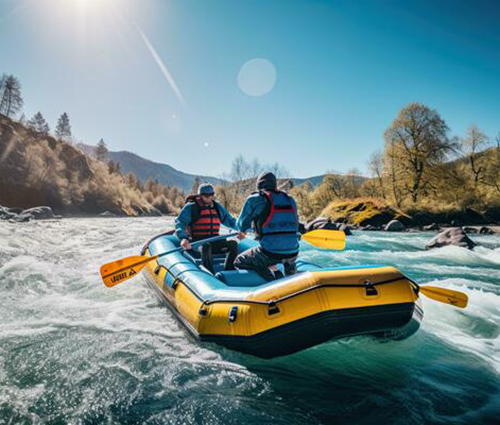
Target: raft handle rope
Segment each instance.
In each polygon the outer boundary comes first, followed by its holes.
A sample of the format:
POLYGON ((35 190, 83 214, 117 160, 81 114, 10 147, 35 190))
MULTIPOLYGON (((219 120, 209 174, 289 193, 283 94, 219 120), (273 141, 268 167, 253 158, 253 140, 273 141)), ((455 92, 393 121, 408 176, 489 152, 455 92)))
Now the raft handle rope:
MULTIPOLYGON (((276 303, 282 302, 310 291, 327 287, 334 287, 351 288, 355 287, 360 288, 372 288, 376 291, 375 286, 392 283, 405 279, 417 286, 416 294, 418 294, 418 284, 402 274, 400 277, 394 278, 379 282, 369 282, 369 286, 365 281, 363 284, 323 284, 310 287, 278 299, 270 301, 263 301, 239 299, 224 299, 206 300, 185 282, 179 278, 179 275, 185 272, 194 270, 186 270, 181 272, 177 275, 174 275, 169 269, 162 265, 158 266, 164 269, 175 279, 172 285, 174 289, 178 286, 178 283, 182 283, 202 304, 200 308, 200 314, 204 316, 207 310, 203 307, 219 303, 230 303, 249 304, 264 305, 268 306, 270 315, 279 313, 279 308, 276 303), (205 310, 202 314, 201 309, 205 310)), ((377 294, 366 294, 368 295, 376 295, 377 294)))
POLYGON ((378 292, 374 284, 370 280, 366 279, 364 283, 364 285, 367 297, 368 296, 377 296, 378 294, 378 292))
POLYGON ((238 307, 239 306, 233 306, 230 310, 228 317, 228 322, 231 323, 235 322, 237 317, 238 307))

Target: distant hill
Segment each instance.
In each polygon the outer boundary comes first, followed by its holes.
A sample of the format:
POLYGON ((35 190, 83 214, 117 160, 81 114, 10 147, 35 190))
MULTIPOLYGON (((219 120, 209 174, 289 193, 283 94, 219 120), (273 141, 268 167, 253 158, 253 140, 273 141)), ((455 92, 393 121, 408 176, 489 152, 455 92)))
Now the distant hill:
MULTIPOLYGON (((120 164, 121 170, 123 174, 132 172, 143 182, 149 178, 158 180, 161 184, 182 189, 184 192, 189 193, 193 185, 195 178, 199 177, 202 182, 208 182, 216 185, 220 184, 224 181, 218 178, 207 176, 189 174, 178 170, 169 165, 155 162, 144 158, 128 151, 108 151, 108 159, 120 164)), ((95 152, 96 146, 87 145, 80 142, 77 146, 88 155, 95 156, 95 152)))
MULTIPOLYGON (((313 187, 311 188, 315 188, 321 184, 322 184, 325 178, 326 174, 322 174, 324 175, 315 176, 308 178, 293 178, 289 179, 294 183, 295 186, 299 186, 307 182, 313 187)), ((356 182, 361 185, 364 181, 368 179, 368 178, 361 176, 356 176, 356 182)))
POLYGON ((155 185, 146 190, 131 186, 122 175, 110 172, 109 167, 102 162, 94 160, 79 149, 66 141, 57 139, 46 133, 38 132, 34 129, 0 114, 0 203, 5 206, 25 209, 40 206, 50 206, 57 214, 94 215, 106 212, 119 216, 157 215, 176 212, 172 199, 179 205, 183 200, 178 190, 155 185))
MULTIPOLYGON (((167 164, 158 163, 144 158, 128 151, 108 151, 108 159, 120 163, 122 173, 125 174, 132 171, 140 180, 144 182, 149 178, 158 180, 161 184, 182 189, 187 193, 191 190, 195 178, 199 177, 202 182, 206 181, 215 185, 219 185, 225 182, 221 179, 215 177, 191 174, 180 171, 167 164)), ((293 178, 284 180, 291 180, 296 187, 303 184, 307 181, 314 188, 320 185, 325 178, 325 174, 304 178, 293 178)), ((95 157, 96 146, 93 146, 82 143, 76 144, 85 154, 95 157)), ((364 176, 358 179, 365 180, 364 176)))
POLYGON ((295 186, 299 186, 303 184, 307 181, 314 188, 320 185, 323 181, 325 177, 325 173, 324 175, 315 176, 308 178, 293 178, 289 179, 294 183, 295 186))

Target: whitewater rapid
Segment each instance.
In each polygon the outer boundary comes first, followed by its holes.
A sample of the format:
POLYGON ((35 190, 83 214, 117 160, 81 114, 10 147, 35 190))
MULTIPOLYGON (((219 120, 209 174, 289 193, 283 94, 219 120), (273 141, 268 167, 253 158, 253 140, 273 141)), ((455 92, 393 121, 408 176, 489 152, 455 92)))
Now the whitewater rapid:
POLYGON ((500 416, 500 236, 470 236, 481 245, 472 251, 452 246, 430 251, 423 249, 434 233, 406 233, 360 232, 349 238, 344 252, 318 250, 304 244, 301 256, 324 266, 387 264, 396 266, 419 283, 437 285, 466 292, 471 299, 466 311, 423 299, 425 317, 419 333, 404 341, 380 342, 367 337, 333 341, 295 355, 271 360, 262 360, 192 340, 167 309, 157 299, 142 277, 106 289, 98 275, 99 266, 107 261, 138 253, 144 241, 171 228, 173 218, 152 218, 68 219, 15 224, 0 221, 0 423, 258 423, 289 424, 347 422, 364 423, 489 423, 500 416))

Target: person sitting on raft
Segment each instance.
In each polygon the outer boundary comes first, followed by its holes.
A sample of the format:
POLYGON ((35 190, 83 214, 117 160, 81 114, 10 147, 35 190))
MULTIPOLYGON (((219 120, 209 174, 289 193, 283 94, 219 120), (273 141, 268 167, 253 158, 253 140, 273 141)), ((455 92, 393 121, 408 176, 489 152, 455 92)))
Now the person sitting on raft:
MULTIPOLYGON (((197 195, 192 195, 187 198, 185 206, 183 207, 175 221, 175 234, 181 240, 180 245, 186 250, 192 250, 191 242, 198 241, 220 235, 220 226, 222 224, 237 231, 236 220, 221 204, 214 200, 215 192, 214 188, 211 184, 205 183, 199 186, 197 195)), ((238 252, 238 243, 233 240, 222 240, 205 244, 198 247, 202 254, 202 264, 210 271, 214 274, 212 253, 224 253, 228 252, 224 266, 224 270, 234 270, 234 261, 238 252)), ((237 238, 242 239, 246 236, 241 232, 237 238)))
POLYGON ((259 241, 259 246, 250 249, 238 255, 235 261, 235 268, 240 269, 249 269, 257 271, 267 282, 283 276, 275 266, 283 262, 286 276, 296 273, 296 260, 299 249, 299 225, 296 202, 291 196, 277 189, 277 181, 275 175, 270 172, 264 172, 259 175, 257 182, 257 191, 248 197, 237 220, 237 225, 240 232, 246 232, 253 224, 259 241))

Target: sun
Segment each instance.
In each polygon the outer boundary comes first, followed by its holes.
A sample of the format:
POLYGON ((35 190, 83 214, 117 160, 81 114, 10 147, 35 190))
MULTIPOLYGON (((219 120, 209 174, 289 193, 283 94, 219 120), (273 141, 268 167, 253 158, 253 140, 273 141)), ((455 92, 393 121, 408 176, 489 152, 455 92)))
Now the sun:
POLYGON ((110 0, 68 0, 69 5, 72 5, 71 4, 75 7, 82 10, 92 8, 92 9, 96 9, 105 7, 109 6, 110 0))

